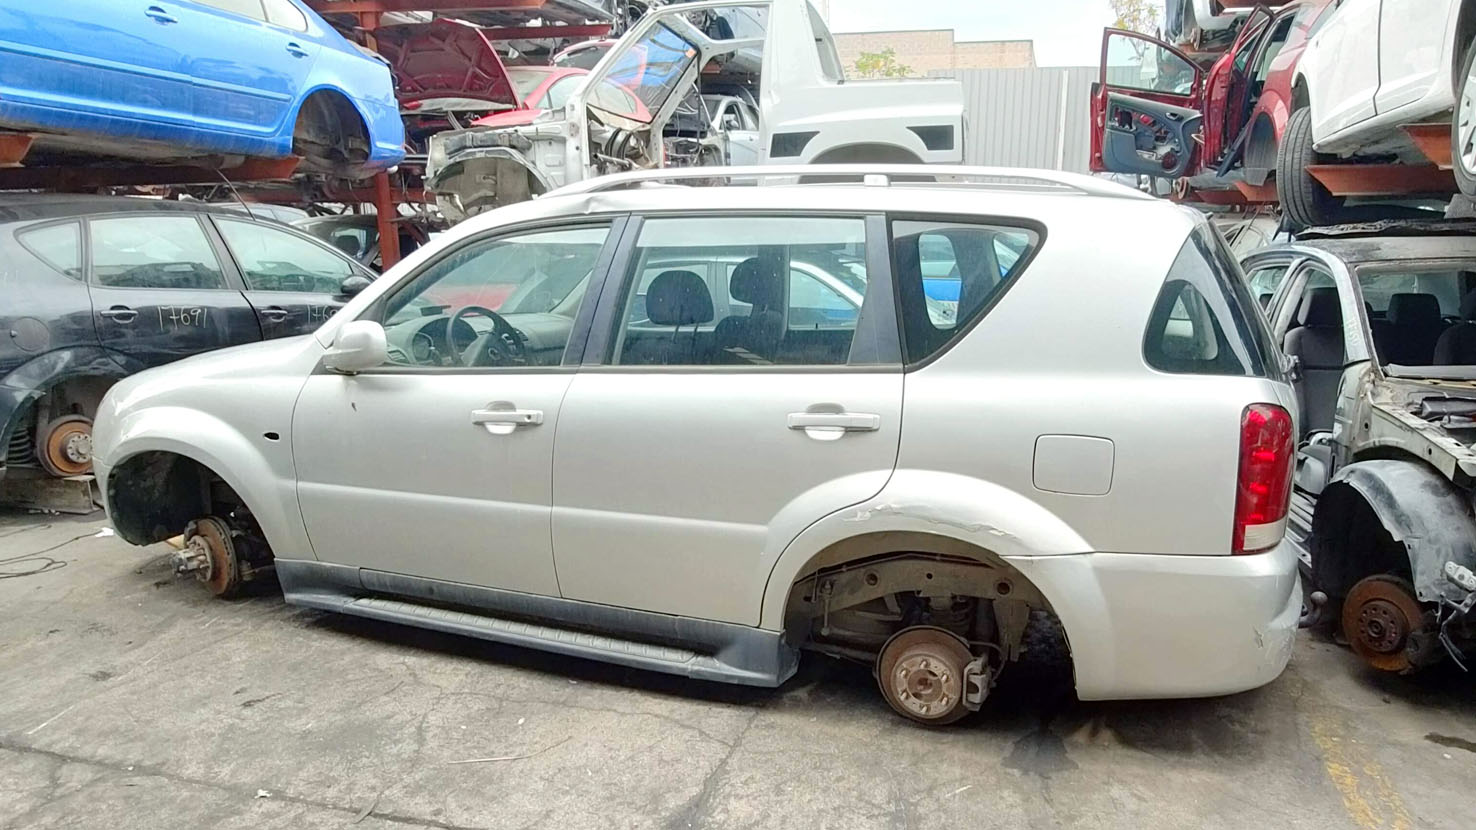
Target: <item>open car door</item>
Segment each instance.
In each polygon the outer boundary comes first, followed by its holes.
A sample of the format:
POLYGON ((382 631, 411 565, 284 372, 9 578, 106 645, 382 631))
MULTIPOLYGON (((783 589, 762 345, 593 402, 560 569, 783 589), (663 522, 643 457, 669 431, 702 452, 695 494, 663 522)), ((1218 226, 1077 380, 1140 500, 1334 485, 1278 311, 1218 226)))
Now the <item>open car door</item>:
POLYGON ((1134 32, 1107 28, 1104 34, 1099 81, 1093 87, 1092 104, 1093 131, 1091 167, 1092 171, 1155 176, 1172 179, 1185 175, 1198 155, 1198 135, 1202 119, 1203 71, 1187 56, 1162 41, 1134 32))

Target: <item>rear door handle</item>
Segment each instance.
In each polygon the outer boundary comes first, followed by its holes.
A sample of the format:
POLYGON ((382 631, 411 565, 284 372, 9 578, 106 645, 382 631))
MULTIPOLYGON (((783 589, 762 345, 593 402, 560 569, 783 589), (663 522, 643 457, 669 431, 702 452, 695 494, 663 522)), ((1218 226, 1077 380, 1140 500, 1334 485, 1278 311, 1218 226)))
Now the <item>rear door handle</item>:
POLYGON ((544 412, 540 410, 526 410, 518 409, 506 402, 495 402, 485 409, 475 410, 471 413, 471 424, 483 426, 490 434, 499 435, 510 434, 520 427, 529 427, 541 425, 544 421, 544 412))
POLYGON ((301 58, 309 57, 309 52, 304 49, 298 44, 294 42, 289 42, 286 46, 286 51, 294 57, 301 58))
POLYGON ((258 313, 272 322, 277 323, 283 322, 290 315, 289 311, 277 306, 271 306, 259 310, 258 313))
POLYGON ((108 309, 98 312, 99 316, 123 324, 131 323, 138 315, 137 311, 128 307, 120 305, 116 305, 108 309))
POLYGON ((145 10, 145 15, 151 18, 160 24, 166 25, 176 23, 177 19, 171 15, 163 8, 159 6, 150 6, 145 10))
POLYGON ((841 412, 837 413, 813 412, 799 412, 788 414, 788 427, 793 430, 825 429, 838 430, 846 432, 866 432, 879 430, 882 420, 878 414, 841 412))

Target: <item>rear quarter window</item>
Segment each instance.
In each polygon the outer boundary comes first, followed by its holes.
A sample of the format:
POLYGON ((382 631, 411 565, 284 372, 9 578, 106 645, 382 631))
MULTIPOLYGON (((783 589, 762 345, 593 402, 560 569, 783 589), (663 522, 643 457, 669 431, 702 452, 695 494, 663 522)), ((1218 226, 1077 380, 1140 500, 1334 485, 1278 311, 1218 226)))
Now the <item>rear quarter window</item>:
POLYGON ((1190 234, 1170 269, 1151 312, 1144 340, 1144 358, 1151 368, 1170 373, 1281 378, 1280 361, 1265 322, 1256 305, 1243 275, 1217 232, 1207 225, 1201 225, 1190 234))

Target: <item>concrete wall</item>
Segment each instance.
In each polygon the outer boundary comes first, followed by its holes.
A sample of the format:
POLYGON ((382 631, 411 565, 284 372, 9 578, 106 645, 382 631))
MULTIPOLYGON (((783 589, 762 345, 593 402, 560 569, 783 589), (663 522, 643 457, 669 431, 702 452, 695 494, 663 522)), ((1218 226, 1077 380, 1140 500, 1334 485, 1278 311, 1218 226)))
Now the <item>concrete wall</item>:
POLYGON ((980 69, 932 72, 933 77, 955 77, 964 87, 966 120, 965 139, 965 162, 971 165, 1044 168, 1087 173, 1090 148, 1090 87, 1100 73, 1096 67, 1057 68, 980 69))

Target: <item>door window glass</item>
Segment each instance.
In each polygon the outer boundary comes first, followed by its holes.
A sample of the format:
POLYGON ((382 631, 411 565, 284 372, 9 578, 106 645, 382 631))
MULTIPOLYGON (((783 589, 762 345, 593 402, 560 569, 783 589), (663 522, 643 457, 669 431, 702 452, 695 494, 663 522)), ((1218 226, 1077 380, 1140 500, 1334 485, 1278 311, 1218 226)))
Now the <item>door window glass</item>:
POLYGON ((1263 309, 1268 307, 1272 298, 1286 276, 1288 265, 1283 262, 1259 267, 1249 273, 1247 279, 1251 292, 1263 309))
POLYGON ((393 363, 418 366, 559 366, 593 271, 608 234, 608 226, 586 227, 471 241, 425 269, 388 299, 383 318, 393 363))
POLYGON ((928 359, 950 345, 958 333, 979 318, 1017 277, 1040 240, 1034 231, 1014 227, 943 222, 898 221, 892 224, 893 244, 908 362, 914 363, 928 359))
POLYGON ((548 110, 559 110, 564 108, 570 98, 579 87, 586 76, 582 75, 572 75, 560 79, 552 84, 541 101, 535 107, 548 110))
POLYGON ((677 89, 677 81, 697 59, 698 50, 695 45, 662 23, 647 32, 617 55, 611 68, 597 82, 596 94, 591 97, 591 105, 609 112, 614 115, 645 123, 650 121, 677 89), (639 101, 639 107, 634 99, 618 93, 628 89, 639 101), (600 94, 598 90, 613 87, 609 93, 600 94))
POLYGON ((256 291, 289 291, 337 294, 344 280, 358 273, 348 261, 316 243, 268 226, 230 219, 218 219, 216 224, 240 267, 248 289, 256 291))
POLYGON ((219 262, 198 220, 192 216, 149 215, 98 219, 89 221, 93 280, 101 286, 178 289, 222 289, 226 286, 219 262))
POLYGON ((1144 37, 1121 32, 1112 32, 1107 35, 1103 82, 1110 87, 1178 95, 1193 94, 1197 77, 1197 68, 1165 45, 1144 37))
POLYGON ((737 217, 648 220, 643 226, 630 273, 611 362, 618 365, 709 366, 843 365, 849 362, 852 342, 868 298, 864 220, 851 218, 737 217))
POLYGON ((78 223, 71 222, 18 232, 17 238, 26 249, 58 271, 75 279, 81 279, 81 233, 78 223))
POLYGON ((264 0, 267 21, 282 27, 302 32, 307 30, 307 20, 303 13, 289 0, 264 0))
POLYGON ((201 4, 228 12, 259 20, 265 19, 261 0, 198 0, 201 4))

